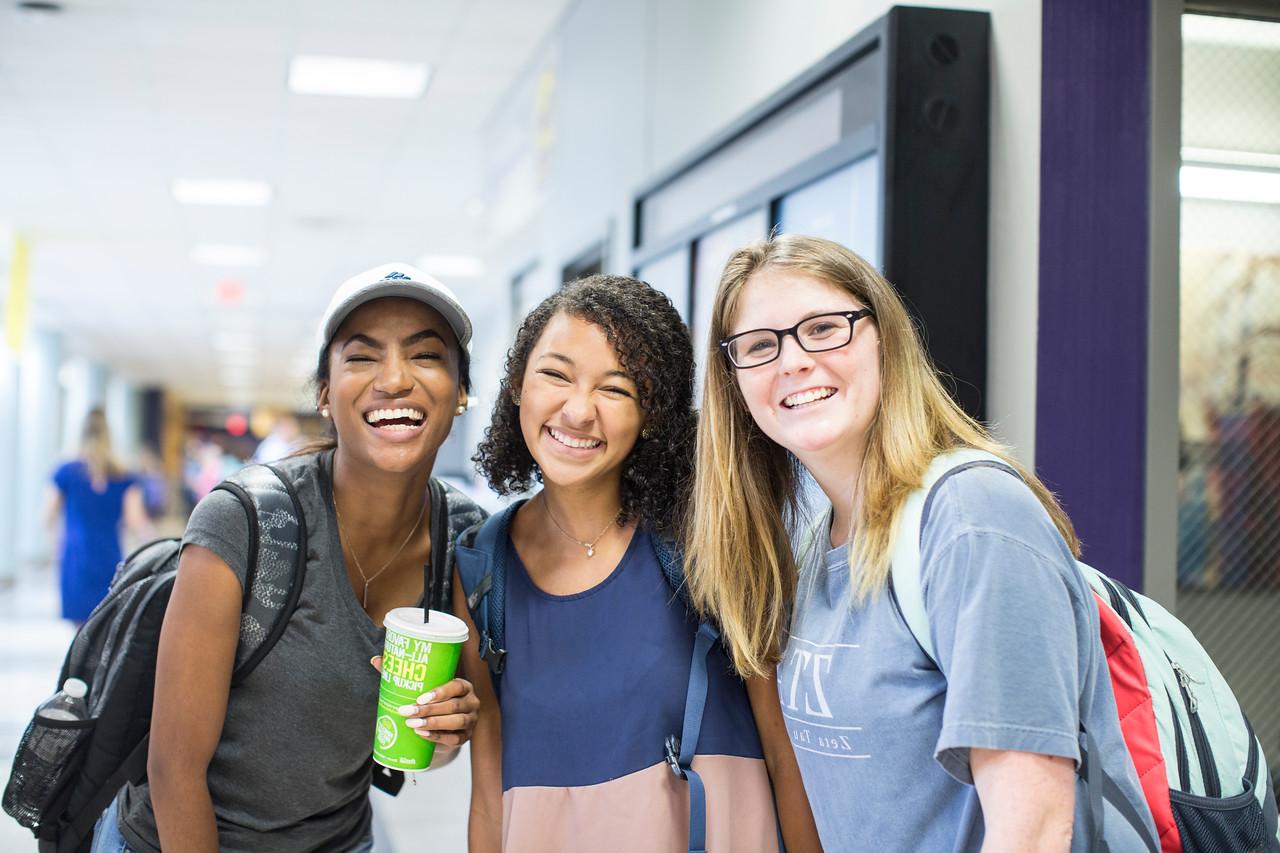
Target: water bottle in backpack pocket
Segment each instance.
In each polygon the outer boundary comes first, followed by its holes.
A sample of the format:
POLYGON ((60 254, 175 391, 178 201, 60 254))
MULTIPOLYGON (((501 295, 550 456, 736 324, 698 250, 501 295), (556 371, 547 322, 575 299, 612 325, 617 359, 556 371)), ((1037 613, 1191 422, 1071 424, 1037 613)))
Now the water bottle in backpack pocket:
POLYGON ((96 721, 89 717, 85 700, 87 685, 79 678, 68 678, 60 691, 40 705, 22 737, 15 757, 11 780, 4 793, 4 807, 23 827, 32 828, 38 825, 40 817, 64 786, 78 771, 83 755, 81 748, 88 740, 96 721))

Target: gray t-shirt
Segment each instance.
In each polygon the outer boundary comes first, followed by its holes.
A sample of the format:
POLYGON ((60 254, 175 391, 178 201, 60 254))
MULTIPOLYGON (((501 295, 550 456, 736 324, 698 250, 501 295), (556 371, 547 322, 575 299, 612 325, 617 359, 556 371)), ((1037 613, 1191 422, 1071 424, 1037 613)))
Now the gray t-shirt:
MULTIPOLYGON (((1096 604, 1051 520, 1026 485, 1005 471, 980 466, 948 476, 935 490, 922 535, 922 584, 937 664, 917 644, 888 591, 851 608, 848 549, 816 549, 801 571, 791 632, 778 675, 781 703, 824 847, 828 851, 979 851, 984 821, 968 763, 969 748, 1023 751, 1079 759, 1079 716, 1097 741, 1103 768, 1146 821, 1152 844, 1156 835, 1122 736, 1099 633, 1096 604)), ((1111 851, 1139 851, 1150 848, 1115 810, 1107 808, 1104 825, 1111 851)), ((1072 851, 1087 851, 1092 827, 1085 787, 1078 780, 1072 851)))
MULTIPOLYGON (((382 650, 384 633, 363 610, 348 579, 334 516, 327 468, 331 453, 285 459, 276 466, 293 483, 307 525, 308 549, 304 581, 295 612, 276 645, 242 683, 231 689, 223 731, 208 769, 207 779, 218 824, 221 851, 272 851, 276 853, 348 850, 370 832, 371 811, 367 795, 379 678, 368 659, 382 650)), ((196 506, 182 541, 210 549, 228 564, 244 585, 247 569, 248 522, 240 502, 228 492, 213 491, 196 506)), ((125 787, 120 797, 120 828, 128 843, 140 851, 158 851, 158 836, 147 784, 125 787)))

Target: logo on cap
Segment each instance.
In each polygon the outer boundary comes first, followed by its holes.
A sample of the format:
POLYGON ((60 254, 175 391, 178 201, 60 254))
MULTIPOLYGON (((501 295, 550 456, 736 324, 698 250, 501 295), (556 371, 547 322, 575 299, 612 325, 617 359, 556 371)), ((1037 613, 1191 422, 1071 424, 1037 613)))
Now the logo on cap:
POLYGON ((410 280, 410 277, 398 271, 396 272, 392 272, 386 275, 382 280, 410 280))

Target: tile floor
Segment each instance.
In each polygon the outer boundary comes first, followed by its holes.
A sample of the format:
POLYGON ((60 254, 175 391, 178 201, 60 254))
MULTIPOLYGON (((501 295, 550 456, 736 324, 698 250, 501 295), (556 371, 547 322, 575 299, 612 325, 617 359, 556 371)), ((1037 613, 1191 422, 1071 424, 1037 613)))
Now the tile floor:
MULTIPOLYGON (((57 618, 56 580, 51 570, 32 570, 16 585, 0 589, 0 696, 0 784, 7 781, 16 747, 36 705, 54 690, 59 668, 73 634, 69 624, 57 618)), ((464 753, 448 767, 420 776, 416 784, 408 784, 395 799, 376 791, 371 794, 375 812, 375 853, 402 851, 429 851, 443 853, 461 853, 466 850, 466 816, 470 784, 468 756, 464 753)), ((36 844, 30 832, 0 812, 0 850, 10 853, 36 853, 36 844)))

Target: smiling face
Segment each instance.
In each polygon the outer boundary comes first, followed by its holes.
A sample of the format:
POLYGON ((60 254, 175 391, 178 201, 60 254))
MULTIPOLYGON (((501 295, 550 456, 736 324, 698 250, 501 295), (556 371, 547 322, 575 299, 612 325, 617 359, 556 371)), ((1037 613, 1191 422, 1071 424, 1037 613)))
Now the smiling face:
POLYGON ((330 408, 341 454, 387 472, 407 472, 422 464, 433 464, 436 452, 448 435, 458 406, 467 399, 459 383, 459 356, 455 335, 441 314, 415 299, 382 298, 360 306, 347 317, 335 333, 328 349, 329 378, 320 388, 319 404, 330 408))
POLYGON ((620 482, 623 464, 637 440, 644 421, 634 381, 625 373, 616 352, 601 327, 564 312, 552 317, 530 352, 525 368, 520 393, 519 419, 522 436, 546 483, 562 486, 593 485, 610 477, 620 482))
MULTIPOLYGON (((817 354, 804 351, 792 336, 784 337, 780 355, 773 361, 757 367, 733 371, 750 416, 768 437, 797 456, 811 470, 831 453, 851 453, 860 458, 880 400, 879 332, 873 320, 857 320, 849 345, 817 354)), ((798 270, 765 268, 753 274, 740 292, 738 315, 729 327, 730 335, 758 328, 785 329, 813 315, 844 311, 855 311, 866 307, 847 291, 798 270)))

